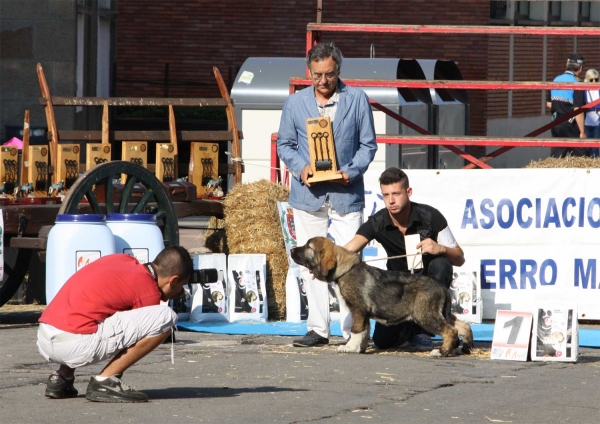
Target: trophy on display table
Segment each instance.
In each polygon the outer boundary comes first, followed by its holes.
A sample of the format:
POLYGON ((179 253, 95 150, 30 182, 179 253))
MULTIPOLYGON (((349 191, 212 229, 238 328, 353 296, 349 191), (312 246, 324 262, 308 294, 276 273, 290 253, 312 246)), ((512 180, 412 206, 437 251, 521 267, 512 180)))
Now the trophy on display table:
POLYGON ((321 117, 317 118, 311 118, 307 119, 306 123, 310 156, 310 164, 314 174, 306 180, 310 183, 332 180, 343 179, 342 175, 338 173, 331 121, 329 117, 321 117))

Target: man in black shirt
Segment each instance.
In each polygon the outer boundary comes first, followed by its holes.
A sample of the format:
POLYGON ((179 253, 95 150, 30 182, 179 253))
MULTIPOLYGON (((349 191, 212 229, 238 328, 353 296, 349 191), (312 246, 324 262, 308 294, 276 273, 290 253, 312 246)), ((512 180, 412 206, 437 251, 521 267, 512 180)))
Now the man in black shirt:
MULTIPOLYGON (((585 90, 551 90, 549 94, 550 99, 547 103, 547 107, 551 109, 553 121, 585 105, 585 90)), ((582 113, 571 119, 556 126, 551 129, 551 133, 553 137, 562 138, 587 138, 584 125, 585 115, 582 113)), ((567 61, 566 71, 562 74, 556 77, 552 82, 573 83, 579 82, 578 76, 582 73, 584 61, 583 57, 577 54, 572 54, 567 61)), ((568 154, 574 156, 586 156, 587 148, 552 147, 551 150, 551 157, 558 158, 564 157, 568 154)))
MULTIPOLYGON (((386 208, 379 211, 373 215, 361 226, 352 240, 343 247, 354 252, 358 252, 374 239, 382 245, 388 256, 406 255, 405 236, 418 234, 420 241, 415 247, 423 253, 423 262, 421 271, 412 271, 428 276, 449 289, 452 280, 453 266, 461 266, 464 262, 464 254, 453 235, 444 216, 436 209, 430 206, 409 201, 412 192, 407 175, 400 169, 391 166, 382 173, 379 180, 381 191, 386 208)), ((385 326, 376 322, 373 338, 375 345, 380 349, 398 346, 406 341, 414 340, 417 349, 425 351, 433 348, 430 336, 424 333, 415 323, 407 322, 394 326, 385 326)), ((413 262, 412 258, 387 259, 387 269, 408 272, 413 262)))

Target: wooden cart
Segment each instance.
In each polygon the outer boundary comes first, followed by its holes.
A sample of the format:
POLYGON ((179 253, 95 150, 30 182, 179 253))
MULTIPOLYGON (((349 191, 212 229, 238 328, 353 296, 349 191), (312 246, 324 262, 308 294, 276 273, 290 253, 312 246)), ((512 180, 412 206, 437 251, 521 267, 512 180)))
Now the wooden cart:
MULTIPOLYGON (((45 107, 49 139, 48 152, 50 159, 47 166, 47 187, 35 186, 35 180, 44 178, 31 173, 36 159, 29 148, 23 150, 21 180, 12 195, 0 200, 4 224, 4 251, 8 247, 14 257, 4 263, 5 278, 0 287, 0 307, 12 298, 29 271, 30 285, 35 286, 38 295, 45 291, 45 253, 48 234, 58 214, 109 213, 154 213, 163 233, 165 246, 179 244, 179 232, 177 219, 197 215, 222 217, 223 211, 221 201, 187 197, 184 201, 172 179, 187 173, 187 186, 203 184, 193 172, 194 164, 177 164, 177 140, 195 143, 206 143, 209 147, 231 141, 231 153, 234 158, 241 158, 240 142, 242 135, 238 130, 232 103, 219 70, 215 66, 213 70, 222 98, 103 98, 51 97, 41 64, 37 64, 37 69, 42 95, 39 103, 45 107), (110 131, 107 110, 112 106, 163 106, 169 108, 169 131, 110 131), (176 131, 173 107, 199 107, 225 107, 229 131, 176 131), (54 107, 99 106, 104 108, 102 131, 75 131, 58 129, 54 115, 54 107), (106 154, 115 142, 159 143, 164 149, 158 146, 156 158, 162 162, 158 164, 140 163, 138 155, 132 162, 127 154, 119 161, 108 160, 106 154), (80 164, 77 155, 83 142, 87 143, 89 153, 98 152, 95 163, 80 164), (74 160, 78 170, 86 171, 67 185, 67 170, 65 165, 74 166, 74 160), (165 174, 169 174, 171 181, 165 181, 165 174)), ((241 183, 243 168, 241 161, 216 164, 213 158, 212 173, 232 175, 234 185, 241 183)), ((28 142, 29 112, 25 113, 24 142, 28 142)), ((197 152, 191 152, 191 160, 200 159, 197 152)))

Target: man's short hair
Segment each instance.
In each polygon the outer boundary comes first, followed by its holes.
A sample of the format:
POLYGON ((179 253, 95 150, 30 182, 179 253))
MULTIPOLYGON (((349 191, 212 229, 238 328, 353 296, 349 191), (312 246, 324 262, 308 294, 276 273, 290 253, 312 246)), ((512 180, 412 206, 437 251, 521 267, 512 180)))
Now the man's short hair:
POLYGON ((308 52, 306 62, 308 68, 311 69, 311 64, 314 60, 318 62, 330 57, 332 58, 336 64, 336 71, 340 71, 343 59, 343 56, 339 48, 337 48, 333 42, 330 43, 320 43, 315 46, 308 52))
POLYGON ((584 63, 584 59, 581 55, 577 54, 573 54, 569 56, 567 63, 567 70, 572 72, 576 71, 581 67, 582 67, 584 63))
POLYGON ((409 181, 408 177, 405 172, 400 169, 396 167, 391 167, 384 170, 379 179, 380 185, 389 185, 397 183, 402 183, 405 188, 409 188, 409 181))
POLYGON ((156 266, 159 277, 169 277, 175 275, 184 280, 191 276, 193 269, 193 263, 189 253, 186 249, 180 246, 169 246, 160 252, 156 257, 152 263, 156 266))

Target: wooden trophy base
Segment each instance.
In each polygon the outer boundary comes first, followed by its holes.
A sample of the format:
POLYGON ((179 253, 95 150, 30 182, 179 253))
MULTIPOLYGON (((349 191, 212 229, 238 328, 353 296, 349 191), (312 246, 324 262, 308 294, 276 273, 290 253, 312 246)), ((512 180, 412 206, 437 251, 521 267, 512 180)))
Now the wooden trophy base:
POLYGON ((79 176, 80 150, 80 144, 58 144, 57 151, 56 182, 64 181, 64 190, 69 189, 75 182, 79 176))
MULTIPOLYGON (((132 162, 147 168, 147 141, 122 141, 122 150, 121 154, 122 160, 128 162, 132 162)), ((126 184, 127 174, 121 174, 121 183, 126 184)))
POLYGON ((18 178, 19 167, 20 165, 18 155, 18 149, 13 146, 2 146, 0 149, 0 179, 3 197, 12 197, 14 191, 18 186, 19 181, 18 178))
POLYGON ((307 182, 309 183, 313 183, 327 181, 331 181, 341 179, 344 177, 340 174, 335 173, 337 174, 316 175, 318 176, 313 175, 313 177, 307 178, 307 182))
POLYGON ((176 149, 174 144, 170 143, 158 143, 156 146, 155 175, 161 182, 166 183, 175 182, 177 178, 176 163, 176 149))
POLYGON ((28 163, 26 163, 27 171, 27 181, 33 183, 34 187, 34 197, 44 197, 48 196, 48 188, 49 190, 48 181, 48 145, 36 145, 28 147, 28 163))
POLYGON ((311 118, 307 119, 306 124, 310 157, 310 165, 314 175, 306 180, 310 183, 342 179, 342 175, 338 173, 333 136, 333 131, 331 121, 329 117, 320 117, 318 118, 311 118))
POLYGON ((190 142, 190 151, 189 182, 195 185, 197 189, 197 195, 199 199, 208 197, 207 188, 209 183, 217 181, 218 175, 219 143, 197 142, 190 142))
POLYGON ((102 163, 109 162, 111 159, 111 144, 91 143, 86 143, 86 170, 89 170, 94 167, 102 163))

